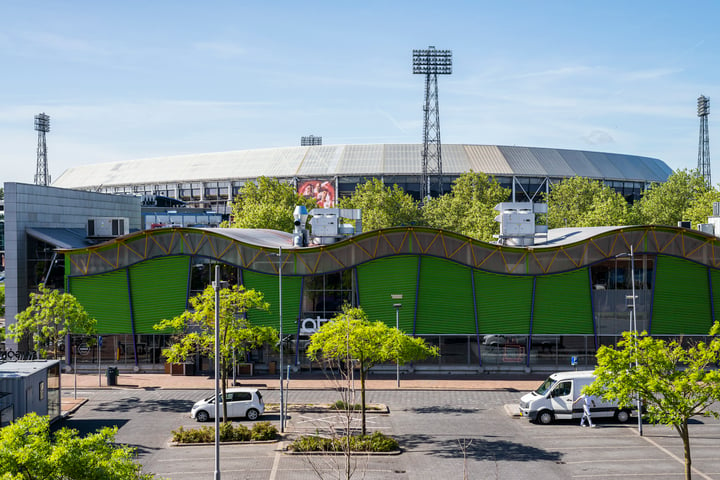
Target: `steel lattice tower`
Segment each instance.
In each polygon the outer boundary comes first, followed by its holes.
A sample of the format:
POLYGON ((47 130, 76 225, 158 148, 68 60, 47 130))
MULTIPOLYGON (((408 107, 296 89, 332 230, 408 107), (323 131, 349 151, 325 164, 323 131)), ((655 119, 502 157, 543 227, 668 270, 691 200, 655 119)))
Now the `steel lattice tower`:
POLYGON ((420 74, 425 75, 424 133, 424 142, 422 158, 422 172, 420 190, 420 196, 421 200, 431 196, 431 176, 436 175, 438 184, 437 193, 443 194, 442 179, 442 163, 437 78, 437 74, 452 74, 452 50, 436 50, 434 46, 429 46, 426 50, 413 50, 413 74, 420 74))
POLYGON ((36 174, 34 180, 36 185, 48 186, 50 183, 50 175, 48 171, 48 167, 46 141, 46 133, 50 131, 50 117, 44 113, 42 113, 35 116, 35 129, 38 133, 37 160, 36 174))
POLYGON ((698 173, 704 178, 706 185, 711 186, 711 168, 710 163, 709 140, 708 122, 709 110, 709 98, 702 95, 698 99, 697 113, 700 118, 699 144, 698 153, 698 173))

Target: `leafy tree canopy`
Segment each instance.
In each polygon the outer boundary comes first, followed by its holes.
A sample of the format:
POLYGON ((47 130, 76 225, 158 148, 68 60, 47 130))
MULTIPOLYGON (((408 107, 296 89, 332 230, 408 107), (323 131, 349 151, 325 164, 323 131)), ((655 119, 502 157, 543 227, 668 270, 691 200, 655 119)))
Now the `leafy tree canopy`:
POLYGON ((48 417, 41 417, 33 412, 0 429, 0 480, 30 480, 37 479, 60 480, 68 479, 79 480, 97 480, 101 479, 128 480, 149 480, 155 478, 154 474, 142 473, 142 466, 134 462, 135 450, 127 446, 119 445, 113 441, 118 427, 107 427, 81 438, 76 430, 63 428, 51 435, 48 417))
POLYGON ((362 308, 356 308, 345 305, 340 314, 321 326, 311 337, 307 352, 309 358, 316 360, 320 359, 340 361, 344 361, 349 358, 359 363, 361 390, 362 434, 366 434, 365 399, 365 380, 368 370, 377 364, 389 361, 396 361, 401 364, 439 355, 437 347, 428 346, 422 338, 409 337, 397 329, 389 327, 381 321, 371 322, 362 308))
POLYGON ((299 205, 305 206, 309 210, 317 207, 316 200, 306 198, 297 193, 292 184, 282 183, 275 178, 259 177, 256 183, 250 182, 244 185, 231 204, 232 219, 229 227, 238 228, 261 228, 292 232, 294 226, 293 212, 295 207, 299 205))
POLYGON ((577 176, 565 179, 552 187, 547 198, 548 209, 547 220, 548 228, 604 226, 625 225, 628 220, 629 207, 627 201, 617 192, 600 181, 577 176))
MULTIPOLYGON (((270 306, 263 299, 263 294, 252 289, 247 290, 240 284, 219 290, 219 342, 223 399, 225 394, 227 381, 227 370, 235 354, 242 355, 267 343, 275 345, 280 337, 274 328, 252 325, 245 315, 250 309, 267 310, 270 306)), ((199 354, 214 358, 215 320, 215 289, 210 284, 203 292, 190 299, 191 308, 175 318, 163 320, 153 327, 157 330, 174 332, 176 336, 169 348, 163 350, 163 355, 172 363, 183 362, 195 354, 199 354)), ((223 402, 223 410, 227 408, 223 402)))
POLYGON ((67 334, 95 334, 96 320, 89 315, 73 295, 49 289, 43 283, 38 286, 39 293, 30 293, 30 305, 22 312, 16 315, 16 323, 9 324, 9 334, 16 342, 20 342, 25 335, 31 336, 34 348, 42 358, 48 354, 46 347, 50 347, 57 358, 58 343, 67 334))
POLYGON ((597 353, 596 380, 584 392, 617 401, 622 408, 634 406, 638 393, 645 404, 647 420, 673 427, 681 437, 684 445, 686 479, 690 479, 691 463, 688 422, 695 415, 707 415, 718 417, 718 412, 711 409, 714 403, 720 401, 720 372, 715 368, 720 360, 720 337, 714 336, 720 333, 720 323, 716 322, 710 331, 711 341, 701 342, 685 347, 676 341, 668 341, 648 336, 645 331, 637 335, 633 332, 624 332, 622 340, 616 346, 601 346, 597 353))
POLYGON ((649 189, 644 192, 640 201, 636 202, 631 210, 632 221, 637 224, 652 224, 676 226, 678 221, 689 220, 684 217, 686 211, 710 189, 697 171, 676 170, 665 183, 654 183, 649 189))
POLYGON ((499 223, 494 221, 497 214, 493 208, 499 203, 507 201, 512 191, 499 185, 495 179, 484 174, 471 171, 463 174, 454 181, 450 192, 439 197, 428 200, 423 209, 423 215, 426 222, 429 226, 448 230, 485 241, 494 241, 493 235, 499 233, 499 223))
POLYGON ((687 221, 691 222, 693 228, 696 228, 698 224, 707 223, 708 217, 713 216, 713 202, 720 202, 720 191, 716 188, 712 187, 701 193, 691 200, 689 205, 684 212, 682 218, 687 221))
POLYGON ((340 208, 355 209, 362 209, 362 216, 363 230, 367 231, 397 226, 422 224, 422 218, 418 202, 397 185, 387 186, 379 179, 373 178, 362 184, 358 184, 350 197, 341 198, 338 203, 340 208))

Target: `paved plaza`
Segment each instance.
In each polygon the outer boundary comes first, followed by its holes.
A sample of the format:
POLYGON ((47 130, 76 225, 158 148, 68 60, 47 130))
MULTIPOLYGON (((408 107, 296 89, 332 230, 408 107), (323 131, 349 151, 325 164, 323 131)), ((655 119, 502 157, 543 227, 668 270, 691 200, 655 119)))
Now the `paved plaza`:
MULTIPOLYGON (((683 479, 682 442, 672 428, 645 424, 643 437, 638 436, 636 424, 618 424, 609 420, 599 420, 597 429, 581 428, 576 421, 540 426, 510 415, 506 405, 513 405, 527 389, 536 387, 540 380, 529 378, 506 380, 496 378, 404 378, 398 391, 394 378, 370 380, 367 402, 387 404, 390 414, 368 413, 368 429, 390 434, 400 442, 403 452, 396 456, 354 456, 355 478, 374 479, 550 479, 683 479)), ((212 390, 215 381, 202 377, 143 376, 137 375, 120 375, 117 387, 96 386, 99 376, 78 376, 78 388, 75 392, 71 376, 63 376, 65 405, 73 404, 75 395, 84 400, 61 424, 87 432, 104 425, 118 425, 117 441, 136 447, 144 470, 174 480, 213 479, 214 446, 175 447, 170 445, 171 431, 179 427, 194 428, 200 426, 189 417, 190 406, 212 390)), ((322 433, 342 420, 333 413, 304 413, 290 411, 283 442, 269 444, 221 446, 221 470, 223 479, 274 480, 301 479, 333 478, 343 466, 344 457, 288 455, 282 450, 288 440, 301 433, 322 433)), ((720 480, 720 461, 716 453, 720 435, 720 421, 697 417, 691 425, 691 440, 695 478, 720 480)), ((328 403, 340 398, 336 385, 321 378, 291 380, 287 398, 290 403, 328 403)), ((261 386, 267 403, 280 402, 275 379, 253 377, 240 383, 261 386)), ((260 418, 279 425, 279 414, 271 412, 260 418)), ((250 426, 251 422, 240 419, 235 422, 250 426)))

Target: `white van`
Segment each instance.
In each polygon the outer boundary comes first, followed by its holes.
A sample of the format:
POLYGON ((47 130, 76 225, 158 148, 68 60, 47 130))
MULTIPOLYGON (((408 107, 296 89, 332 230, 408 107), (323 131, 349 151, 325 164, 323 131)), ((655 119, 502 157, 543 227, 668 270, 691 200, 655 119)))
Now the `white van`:
MULTIPOLYGON (((556 419, 579 419, 582 415, 582 401, 573 404, 581 395, 582 388, 594 382, 595 378, 592 370, 585 371, 574 371, 553 373, 540 385, 538 389, 523 396, 520 402, 520 411, 522 416, 527 418, 531 421, 543 424, 550 424, 556 419)), ((613 417, 619 422, 624 423, 630 419, 630 409, 619 409, 617 403, 604 401, 601 397, 593 397, 595 406, 591 408, 592 418, 613 417)))

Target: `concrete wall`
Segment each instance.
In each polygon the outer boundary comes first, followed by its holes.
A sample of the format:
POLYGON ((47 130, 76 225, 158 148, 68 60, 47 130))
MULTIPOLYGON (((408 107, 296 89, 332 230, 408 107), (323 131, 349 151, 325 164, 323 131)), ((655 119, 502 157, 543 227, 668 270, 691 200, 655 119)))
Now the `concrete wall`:
MULTIPOLYGON (((135 196, 106 194, 18 183, 4 183, 5 207, 6 285, 6 325, 14 323, 15 315, 26 308, 28 304, 27 240, 26 228, 85 228, 89 217, 127 217, 130 221, 130 231, 142 229, 141 222, 140 198, 135 196)), ((18 347, 8 338, 6 345, 10 350, 18 347)))

